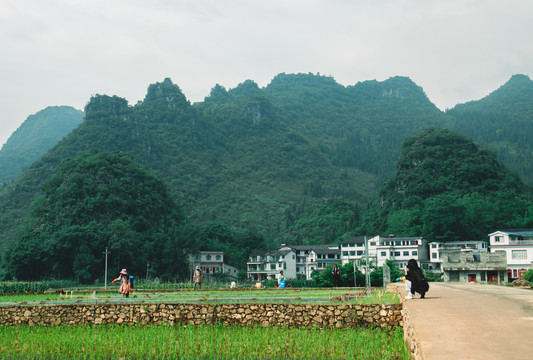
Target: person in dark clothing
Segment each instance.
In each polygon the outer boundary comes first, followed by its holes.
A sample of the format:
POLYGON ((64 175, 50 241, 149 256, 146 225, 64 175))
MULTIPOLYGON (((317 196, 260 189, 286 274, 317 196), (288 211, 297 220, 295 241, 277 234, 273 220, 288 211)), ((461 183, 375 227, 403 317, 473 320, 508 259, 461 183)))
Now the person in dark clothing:
POLYGON ((406 279, 406 288, 408 292, 406 299, 412 299, 415 293, 419 293, 421 298, 425 298, 425 294, 429 289, 429 285, 415 259, 410 259, 405 269, 406 279))
POLYGON ((333 279, 333 283, 335 287, 338 287, 340 284, 340 270, 337 265, 338 264, 334 264, 334 266, 332 270, 333 279))

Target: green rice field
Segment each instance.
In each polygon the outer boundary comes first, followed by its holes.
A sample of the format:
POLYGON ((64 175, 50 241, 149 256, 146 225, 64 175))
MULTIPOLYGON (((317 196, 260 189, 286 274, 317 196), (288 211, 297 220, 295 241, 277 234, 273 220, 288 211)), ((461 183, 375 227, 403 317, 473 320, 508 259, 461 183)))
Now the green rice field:
POLYGON ((403 339, 403 331, 399 328, 393 331, 374 329, 301 329, 278 327, 226 327, 219 325, 187 326, 129 326, 108 325, 104 326, 0 326, 0 355, 7 358, 70 359, 162 359, 354 359, 409 359, 409 354, 403 339))
MULTIPOLYGON (((378 359, 409 359, 409 354, 403 339, 403 330, 399 328, 393 331, 378 329, 304 329, 280 327, 244 327, 213 325, 189 326, 122 326, 118 325, 78 326, 36 326, 19 325, 15 326, 0 326, 0 358, 25 359, 151 359, 378 359)), ((385 292, 381 289, 373 289, 369 296, 361 289, 346 288, 268 289, 242 288, 238 289, 213 289, 191 290, 133 291, 127 299, 113 290, 97 290, 93 291, 65 290, 61 294, 53 292, 34 294, 0 295, 0 306, 15 305, 33 305, 123 303, 203 303, 253 302, 272 303, 279 302, 302 303, 399 303, 397 294, 385 292)))
POLYGON ((352 303, 398 303, 399 299, 396 294, 383 291, 382 289, 375 290, 369 295, 364 295, 364 289, 350 289, 346 288, 324 289, 309 288, 311 289, 263 289, 205 290, 143 291, 133 291, 127 299, 115 291, 95 291, 91 292, 67 291, 63 294, 53 293, 6 295, 0 295, 0 305, 48 305, 72 303, 86 303, 90 304, 107 303, 209 303, 267 302, 272 303, 288 302, 293 303, 337 303, 341 302, 352 303))

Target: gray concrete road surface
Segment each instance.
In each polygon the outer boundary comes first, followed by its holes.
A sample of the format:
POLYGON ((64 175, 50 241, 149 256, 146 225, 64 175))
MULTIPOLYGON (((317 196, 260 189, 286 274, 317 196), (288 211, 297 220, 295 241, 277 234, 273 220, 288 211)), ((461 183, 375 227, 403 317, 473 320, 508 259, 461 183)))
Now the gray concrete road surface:
MULTIPOLYGON (((412 325, 419 339, 422 358, 426 360, 447 359, 481 359, 485 360, 496 359, 533 359, 533 290, 495 285, 467 283, 430 283, 430 289, 425 299, 420 299, 418 293, 415 298, 404 301, 412 325)), ((402 285, 399 292, 405 297, 405 289, 402 285)))

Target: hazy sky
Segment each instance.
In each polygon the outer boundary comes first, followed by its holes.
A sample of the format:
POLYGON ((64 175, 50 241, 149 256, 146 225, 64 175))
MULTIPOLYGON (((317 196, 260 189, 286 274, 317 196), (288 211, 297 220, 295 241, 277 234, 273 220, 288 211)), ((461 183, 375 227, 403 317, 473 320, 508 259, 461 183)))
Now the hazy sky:
POLYGON ((396 75, 407 76, 424 89, 430 100, 443 110, 457 104, 482 98, 505 83, 514 74, 533 75, 533 1, 513 0, 261 0, 0 0, 0 144, 4 143, 28 116, 52 105, 69 105, 81 110, 93 94, 117 95, 127 99, 131 105, 144 98, 148 85, 170 77, 191 102, 202 101, 216 83, 229 89, 250 78, 263 88, 279 73, 318 73, 331 76, 344 86, 367 80, 381 81, 396 75))

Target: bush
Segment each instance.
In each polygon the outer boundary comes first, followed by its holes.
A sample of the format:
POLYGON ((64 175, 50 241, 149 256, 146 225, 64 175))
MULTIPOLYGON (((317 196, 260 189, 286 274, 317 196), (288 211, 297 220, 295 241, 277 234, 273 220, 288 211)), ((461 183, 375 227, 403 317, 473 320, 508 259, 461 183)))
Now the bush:
POLYGON ((531 283, 533 283, 533 269, 529 269, 523 276, 523 278, 531 283))
POLYGON ((425 271, 424 276, 428 282, 443 282, 443 273, 427 272, 426 273, 425 271))
POLYGON ((0 282, 0 294, 18 293, 33 292, 43 292, 50 289, 50 282, 26 282, 8 281, 5 282, 0 282))

